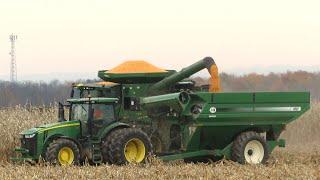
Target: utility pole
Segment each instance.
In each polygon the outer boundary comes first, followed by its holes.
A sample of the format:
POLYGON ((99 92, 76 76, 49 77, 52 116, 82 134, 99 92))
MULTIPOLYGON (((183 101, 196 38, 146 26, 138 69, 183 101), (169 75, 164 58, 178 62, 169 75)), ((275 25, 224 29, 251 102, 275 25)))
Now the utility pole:
POLYGON ((10 78, 11 82, 16 82, 17 80, 17 66, 16 61, 15 46, 15 42, 17 39, 17 35, 11 34, 9 37, 9 38, 11 42, 11 50, 9 54, 11 55, 10 73, 10 78))

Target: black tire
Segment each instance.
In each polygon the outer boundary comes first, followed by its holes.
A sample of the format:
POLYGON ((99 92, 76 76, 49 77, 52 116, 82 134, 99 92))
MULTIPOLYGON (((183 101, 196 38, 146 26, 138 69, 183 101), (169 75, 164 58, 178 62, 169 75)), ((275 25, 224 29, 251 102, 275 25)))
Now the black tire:
MULTIPOLYGON (((69 165, 73 164, 74 165, 78 165, 80 161, 80 152, 78 146, 73 141, 66 139, 64 139, 60 138, 62 139, 57 139, 50 143, 46 150, 45 155, 45 160, 50 163, 56 165, 69 165), (63 164, 59 161, 59 152, 63 150, 64 148, 72 151, 73 155, 72 161, 71 163, 63 164)), ((71 155, 69 154, 68 154, 69 156, 71 155)))
POLYGON ((111 141, 111 137, 113 136, 111 136, 113 132, 112 132, 105 137, 103 142, 102 143, 102 148, 101 146, 102 152, 103 162, 106 163, 111 164, 111 162, 109 158, 109 154, 108 154, 111 141))
POLYGON ((110 134, 109 145, 107 149, 107 151, 108 157, 105 159, 108 159, 110 163, 118 165, 122 165, 130 163, 130 161, 126 157, 125 152, 127 148, 127 144, 132 143, 134 143, 131 141, 137 141, 142 145, 143 143, 144 151, 143 156, 139 156, 143 158, 142 160, 141 158, 137 161, 131 161, 136 163, 144 162, 147 156, 152 153, 152 146, 149 138, 146 133, 138 129, 134 128, 127 128, 123 129, 119 129, 114 131, 110 134))
POLYGON ((156 134, 152 134, 154 135, 150 137, 150 139, 152 146, 153 149, 152 150, 153 153, 161 153, 163 148, 162 142, 159 135, 158 134, 157 132, 156 134))
POLYGON ((233 143, 232 150, 232 160, 241 164, 265 164, 269 157, 268 146, 267 148, 266 140, 261 136, 257 133, 253 131, 246 131, 248 132, 244 132, 237 136, 233 143))

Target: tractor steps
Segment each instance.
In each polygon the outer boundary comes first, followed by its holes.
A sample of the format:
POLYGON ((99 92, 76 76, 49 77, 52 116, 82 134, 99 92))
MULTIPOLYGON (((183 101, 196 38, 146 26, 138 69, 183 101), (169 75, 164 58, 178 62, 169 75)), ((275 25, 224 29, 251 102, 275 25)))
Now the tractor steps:
POLYGON ((103 159, 101 149, 101 142, 100 138, 94 138, 96 137, 92 138, 91 137, 92 153, 92 162, 97 165, 102 163, 103 161, 103 159))

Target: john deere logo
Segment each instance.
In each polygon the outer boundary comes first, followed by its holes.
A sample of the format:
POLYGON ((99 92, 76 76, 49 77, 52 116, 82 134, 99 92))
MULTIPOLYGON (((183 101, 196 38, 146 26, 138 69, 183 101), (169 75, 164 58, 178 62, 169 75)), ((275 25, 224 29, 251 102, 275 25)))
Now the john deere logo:
POLYGON ((210 113, 216 113, 216 108, 214 107, 212 107, 209 109, 210 113))

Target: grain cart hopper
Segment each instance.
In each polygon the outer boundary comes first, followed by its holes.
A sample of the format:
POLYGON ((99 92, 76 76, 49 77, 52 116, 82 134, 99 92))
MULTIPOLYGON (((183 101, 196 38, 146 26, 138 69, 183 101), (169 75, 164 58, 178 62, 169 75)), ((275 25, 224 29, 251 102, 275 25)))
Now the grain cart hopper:
POLYGON ((148 154, 154 154, 164 160, 170 160, 183 159, 187 161, 196 161, 200 159, 215 159, 223 157, 242 163, 249 163, 254 164, 265 163, 275 146, 285 147, 285 141, 278 138, 286 125, 297 118, 310 108, 310 92, 241 92, 229 93, 219 92, 220 87, 217 68, 212 58, 207 57, 183 69, 179 72, 160 69, 142 61, 127 62, 113 69, 99 71, 98 76, 106 82, 94 87, 87 85, 74 87, 72 98, 68 100, 69 117, 64 117, 64 108, 60 105, 59 116, 60 122, 37 127, 21 132, 21 147, 15 150, 23 155, 13 160, 38 161, 40 156, 49 162, 63 165, 77 164, 87 159, 93 164, 106 163, 116 164, 137 163, 143 162, 148 154), (208 92, 195 86, 193 82, 184 79, 205 68, 209 69, 211 76, 211 85, 208 92))

